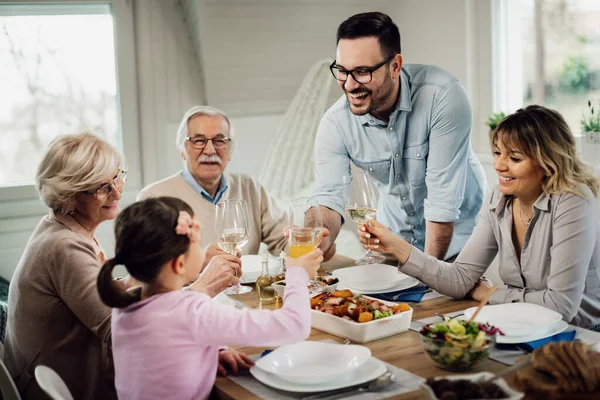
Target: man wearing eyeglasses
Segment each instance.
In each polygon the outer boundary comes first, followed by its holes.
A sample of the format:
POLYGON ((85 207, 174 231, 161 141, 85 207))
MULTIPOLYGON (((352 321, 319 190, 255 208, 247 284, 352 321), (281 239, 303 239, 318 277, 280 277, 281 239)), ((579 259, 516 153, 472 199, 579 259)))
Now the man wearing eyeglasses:
MULTIPOLYGON (((226 256, 216 245, 217 238, 215 230, 215 207, 218 202, 230 199, 243 199, 248 203, 250 232, 248 236, 249 242, 243 249, 243 254, 257 254, 261 242, 265 243, 272 254, 278 255, 284 249, 286 242, 283 232, 287 222, 287 214, 278 207, 262 186, 248 175, 235 173, 227 174, 225 170, 229 162, 235 146, 234 130, 228 117, 223 111, 207 106, 195 106, 186 112, 178 129, 176 143, 184 163, 182 171, 172 176, 150 185, 143 189, 138 196, 138 200, 154 196, 172 196, 180 198, 189 204, 194 211, 195 217, 203 224, 201 244, 207 247, 207 261, 217 254, 226 256)), ((230 256, 232 262, 240 262, 234 257, 230 256)))
POLYGON ((320 124, 315 145, 317 185, 313 195, 322 207, 324 224, 332 234, 321 243, 327 261, 335 252, 335 239, 343 222, 342 176, 349 174, 351 162, 368 173, 379 188, 380 195, 376 218, 411 244, 440 259, 451 259, 457 255, 472 232, 486 189, 484 172, 470 146, 471 110, 466 92, 454 76, 438 67, 404 63, 401 54, 399 30, 388 15, 377 12, 353 15, 338 27, 336 60, 329 67, 344 94, 325 114, 320 124))

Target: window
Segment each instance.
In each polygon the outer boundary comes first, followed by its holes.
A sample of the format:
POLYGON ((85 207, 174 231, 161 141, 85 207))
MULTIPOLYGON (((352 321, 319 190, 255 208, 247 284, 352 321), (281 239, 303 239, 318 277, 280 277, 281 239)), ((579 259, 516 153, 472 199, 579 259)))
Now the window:
POLYGON ((600 100, 600 0, 502 0, 494 3, 495 26, 493 43, 497 46, 494 53, 495 111, 512 112, 523 106, 531 104, 539 104, 556 109, 561 113, 575 134, 580 134, 580 122, 583 112, 587 113, 587 99, 600 100))
POLYGON ((32 5, 0 5, 0 63, 2 70, 0 77, 0 136, 0 186, 25 185, 32 184, 37 166, 50 141, 60 134, 88 131, 103 137, 118 148, 122 149, 120 137, 120 124, 118 112, 113 18, 109 4, 45 5, 32 5))

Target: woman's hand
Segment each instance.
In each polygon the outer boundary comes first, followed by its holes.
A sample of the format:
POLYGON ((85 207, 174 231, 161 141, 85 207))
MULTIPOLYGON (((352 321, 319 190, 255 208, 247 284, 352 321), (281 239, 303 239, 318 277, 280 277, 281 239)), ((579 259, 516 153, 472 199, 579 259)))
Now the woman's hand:
POLYGON ((300 257, 296 258, 286 257, 285 261, 287 266, 294 267, 300 267, 304 269, 307 273, 310 279, 315 279, 321 263, 323 260, 323 252, 318 248, 311 252, 300 257))
POLYGON ((364 248, 368 250, 373 250, 379 252, 392 254, 403 265, 408 259, 412 249, 411 245, 390 231, 380 223, 374 220, 373 220, 363 224, 359 224, 358 229, 359 238, 360 242, 364 244, 364 248))
MULTIPOLYGON (((205 259, 203 269, 204 269, 215 256, 221 256, 229 254, 225 252, 217 245, 219 244, 215 242, 211 242, 206 246, 204 250, 205 252, 205 259)), ((241 253, 236 254, 237 258, 241 258, 241 253)))
POLYGON ((486 278, 478 281, 470 292, 471 298, 477 301, 482 301, 483 299, 487 299, 498 289, 486 278))
POLYGON ((228 368, 237 377, 240 369, 248 369, 254 365, 254 361, 244 354, 232 349, 225 349, 220 351, 219 350, 218 359, 219 363, 218 368, 218 374, 222 376, 226 376, 228 368))
POLYGON ((241 264, 241 260, 239 257, 227 254, 214 256, 195 282, 189 286, 189 289, 207 294, 212 298, 231 285, 237 284, 242 273, 241 264))

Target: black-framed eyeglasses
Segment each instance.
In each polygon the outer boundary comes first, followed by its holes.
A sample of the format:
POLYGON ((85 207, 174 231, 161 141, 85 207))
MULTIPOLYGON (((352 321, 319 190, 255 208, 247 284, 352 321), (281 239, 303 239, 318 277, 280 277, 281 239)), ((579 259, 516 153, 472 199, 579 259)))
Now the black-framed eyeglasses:
POLYGON ((384 65, 390 62, 395 56, 391 56, 386 59, 380 63, 372 67, 359 68, 352 70, 347 70, 337 65, 336 64, 336 60, 330 65, 330 69, 332 74, 337 80, 343 82, 347 82, 348 76, 352 76, 355 81, 359 83, 365 84, 371 82, 373 73, 384 65))
POLYGON ((112 179, 112 181, 103 185, 97 189, 93 191, 85 191, 86 194, 95 196, 99 200, 105 200, 113 189, 113 185, 119 192, 122 192, 125 183, 127 179, 127 170, 120 170, 116 177, 112 179))
POLYGON ((192 147, 199 150, 204 149, 208 143, 208 141, 211 141, 215 149, 223 149, 228 147, 232 139, 224 137, 207 138, 200 136, 195 136, 193 137, 186 137, 185 141, 189 141, 192 147))

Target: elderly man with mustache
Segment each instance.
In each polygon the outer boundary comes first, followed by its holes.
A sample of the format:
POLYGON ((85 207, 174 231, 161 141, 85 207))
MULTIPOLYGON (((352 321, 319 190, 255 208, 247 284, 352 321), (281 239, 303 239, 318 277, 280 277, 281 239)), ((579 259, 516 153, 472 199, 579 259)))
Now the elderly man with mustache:
MULTIPOLYGON (((248 203, 249 219, 249 241, 243 250, 243 254, 257 254, 261 242, 265 243, 271 253, 277 255, 284 249, 286 242, 283 232, 287 222, 287 214, 279 208, 261 185, 248 175, 235 173, 229 174, 224 173, 235 145, 234 129, 227 115, 221 110, 207 106, 195 106, 186 112, 182 120, 177 133, 176 144, 180 151, 184 163, 183 170, 172 176, 152 184, 143 189, 138 196, 138 200, 154 196, 168 196, 179 197, 192 207, 195 215, 205 228, 202 237, 202 247, 206 246, 207 260, 218 254, 225 254, 216 246, 217 234, 214 229, 215 223, 215 207, 218 202, 230 199, 243 199, 248 203)), ((229 262, 240 262, 237 257, 230 256, 229 262)))

